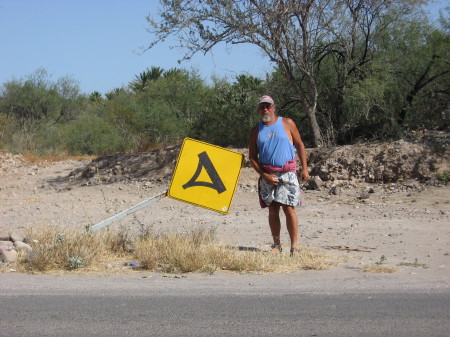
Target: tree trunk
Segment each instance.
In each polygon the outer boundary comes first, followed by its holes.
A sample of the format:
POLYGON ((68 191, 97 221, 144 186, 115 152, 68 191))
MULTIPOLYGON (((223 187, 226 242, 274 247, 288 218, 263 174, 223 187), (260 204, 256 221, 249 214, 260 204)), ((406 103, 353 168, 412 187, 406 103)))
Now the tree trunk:
POLYGON ((313 146, 316 147, 321 147, 325 144, 323 144, 323 140, 320 129, 316 117, 316 112, 315 105, 311 106, 306 107, 306 109, 310 124, 313 137, 313 146))
POLYGON ((321 132, 316 116, 316 110, 318 99, 318 94, 316 84, 313 78, 309 77, 308 79, 309 83, 309 92, 303 91, 301 87, 297 86, 298 82, 294 82, 299 92, 299 96, 306 112, 309 120, 313 139, 313 148, 322 147, 324 144, 321 132))

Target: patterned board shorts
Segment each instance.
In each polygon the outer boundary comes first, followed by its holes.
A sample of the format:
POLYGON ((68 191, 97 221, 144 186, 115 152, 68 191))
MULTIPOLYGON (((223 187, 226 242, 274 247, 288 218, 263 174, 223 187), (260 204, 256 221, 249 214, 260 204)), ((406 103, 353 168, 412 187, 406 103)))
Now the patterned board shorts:
POLYGON ((260 177, 259 182, 259 191, 260 203, 262 208, 269 207, 273 200, 281 204, 292 206, 299 206, 301 203, 301 195, 299 181, 296 172, 273 172, 277 177, 278 175, 279 183, 276 187, 269 184, 266 180, 260 177))

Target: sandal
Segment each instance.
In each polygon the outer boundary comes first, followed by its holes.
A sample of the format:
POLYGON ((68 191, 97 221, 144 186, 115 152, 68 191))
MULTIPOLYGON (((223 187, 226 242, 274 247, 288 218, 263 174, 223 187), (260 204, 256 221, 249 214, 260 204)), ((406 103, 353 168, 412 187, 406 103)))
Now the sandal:
POLYGON ((280 254, 282 251, 281 245, 275 245, 275 244, 271 246, 272 252, 272 254, 277 255, 275 254, 280 254))
POLYGON ((300 251, 298 248, 291 248, 290 251, 290 256, 292 257, 298 255, 300 251))

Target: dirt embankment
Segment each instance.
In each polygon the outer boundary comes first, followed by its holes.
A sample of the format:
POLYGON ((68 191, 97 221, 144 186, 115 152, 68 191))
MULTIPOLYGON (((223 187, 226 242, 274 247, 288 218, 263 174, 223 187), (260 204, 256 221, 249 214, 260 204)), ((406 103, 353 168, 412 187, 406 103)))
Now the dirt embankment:
MULTIPOLYGON (((416 134, 404 140, 387 143, 369 143, 326 148, 308 149, 308 163, 310 170, 310 175, 319 177, 323 182, 344 185, 350 182, 383 183, 403 182, 408 180, 412 180, 422 183, 427 182, 433 184, 439 183, 437 178, 446 172, 450 171, 449 139, 447 133, 436 133, 416 134)), ((139 181, 151 186, 161 184, 167 184, 172 175, 181 146, 176 145, 157 150, 135 154, 118 154, 97 158, 86 166, 73 171, 67 178, 67 182, 84 185, 94 185, 106 183, 139 181)), ((246 167, 250 167, 248 160, 248 153, 246 149, 231 149, 244 154, 247 158, 246 167)), ((254 185, 254 181, 242 181, 241 186, 254 185)))

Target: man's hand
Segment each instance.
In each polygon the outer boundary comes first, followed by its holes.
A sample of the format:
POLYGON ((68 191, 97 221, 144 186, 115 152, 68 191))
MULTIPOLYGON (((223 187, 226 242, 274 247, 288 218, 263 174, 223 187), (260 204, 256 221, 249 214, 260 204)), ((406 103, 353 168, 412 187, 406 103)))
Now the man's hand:
POLYGON ((302 181, 308 181, 310 179, 309 172, 306 170, 302 170, 300 173, 300 177, 302 181))
POLYGON ((279 183, 278 177, 276 175, 272 174, 264 173, 262 176, 269 184, 273 186, 277 186, 279 183))

